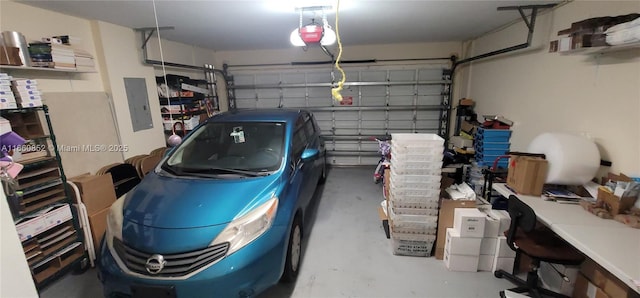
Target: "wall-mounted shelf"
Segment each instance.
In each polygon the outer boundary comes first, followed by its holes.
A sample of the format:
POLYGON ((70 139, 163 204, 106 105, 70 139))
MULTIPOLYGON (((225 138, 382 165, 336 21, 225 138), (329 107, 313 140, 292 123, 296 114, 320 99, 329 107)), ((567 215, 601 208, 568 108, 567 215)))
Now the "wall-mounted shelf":
POLYGON ((640 50, 640 42, 631 43, 622 45, 605 46, 595 47, 586 47, 572 50, 568 51, 558 52, 564 55, 582 55, 601 54, 611 52, 616 52, 630 50, 640 50))
POLYGON ((33 71, 52 72, 74 73, 97 73, 97 71, 82 71, 67 69, 52 68, 40 67, 34 67, 16 66, 4 65, 0 65, 0 71, 9 70, 33 71))

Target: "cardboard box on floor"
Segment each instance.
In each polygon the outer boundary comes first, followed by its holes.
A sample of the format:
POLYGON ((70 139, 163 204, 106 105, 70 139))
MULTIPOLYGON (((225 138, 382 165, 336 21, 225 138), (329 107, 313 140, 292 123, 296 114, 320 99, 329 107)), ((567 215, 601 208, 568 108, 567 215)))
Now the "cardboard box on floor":
POLYGON ((75 183, 78 187, 81 193, 82 201, 86 207, 87 213, 90 216, 95 214, 110 206, 116 200, 116 196, 112 179, 111 174, 109 173, 103 175, 89 175, 85 174, 68 179, 75 183))
POLYGON ((110 207, 108 207, 94 214, 89 216, 89 222, 95 250, 98 251, 100 243, 105 232, 107 223, 106 224, 107 217, 109 213, 110 207))
POLYGON ((537 196, 541 195, 543 186, 546 180, 548 168, 548 164, 546 160, 538 157, 512 155, 509 161, 507 181, 507 185, 520 194, 537 196))
MULTIPOLYGON (((599 265, 590 259, 586 259, 581 265, 580 272, 594 285, 599 288, 610 297, 621 298, 625 298, 638 297, 638 294, 621 281, 599 265)), ((631 259, 628 261, 632 262, 637 261, 637 259, 633 260, 631 259)))
POLYGON ((436 240, 436 246, 435 255, 436 259, 441 260, 444 258, 444 253, 446 241, 446 228, 453 228, 454 218, 454 212, 455 208, 476 208, 476 201, 454 200, 443 198, 440 203, 440 208, 438 218, 438 226, 436 240))
POLYGON ((586 278, 583 274, 579 273, 576 280, 572 296, 574 298, 612 298, 606 294, 603 290, 592 283, 586 278))

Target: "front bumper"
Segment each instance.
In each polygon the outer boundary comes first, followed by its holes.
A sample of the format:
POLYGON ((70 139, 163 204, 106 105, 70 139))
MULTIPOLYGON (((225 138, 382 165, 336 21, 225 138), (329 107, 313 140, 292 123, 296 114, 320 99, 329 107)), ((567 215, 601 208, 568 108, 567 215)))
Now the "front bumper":
POLYGON ((288 241, 288 228, 284 226, 272 226, 267 232, 246 246, 231 255, 225 257, 213 265, 187 279, 162 280, 131 275, 125 272, 118 266, 105 241, 102 242, 98 264, 99 268, 99 277, 103 284, 105 297, 127 297, 131 295, 131 285, 145 285, 174 286, 177 297, 249 297, 254 296, 278 282, 282 273, 284 266, 288 241))

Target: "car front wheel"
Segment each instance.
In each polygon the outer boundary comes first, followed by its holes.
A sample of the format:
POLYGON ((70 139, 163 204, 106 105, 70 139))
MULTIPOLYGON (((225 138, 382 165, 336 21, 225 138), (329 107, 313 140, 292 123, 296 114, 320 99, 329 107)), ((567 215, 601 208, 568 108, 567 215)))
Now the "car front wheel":
POLYGON ((292 282, 296 280, 298 273, 300 264, 302 249, 302 228, 299 217, 296 217, 292 225, 287 252, 287 257, 285 264, 285 268, 281 280, 286 283, 292 282))

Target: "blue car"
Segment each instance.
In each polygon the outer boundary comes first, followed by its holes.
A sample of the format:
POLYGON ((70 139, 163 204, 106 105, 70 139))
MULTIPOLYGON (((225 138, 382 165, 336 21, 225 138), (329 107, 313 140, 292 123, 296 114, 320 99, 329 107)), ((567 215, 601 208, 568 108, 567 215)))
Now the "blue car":
POLYGON ((144 178, 139 185, 113 204, 107 219, 107 229, 99 254, 99 278, 103 284, 105 297, 249 297, 254 296, 280 281, 293 282, 299 270, 305 212, 313 197, 317 185, 326 178, 325 147, 320 135, 320 130, 312 114, 307 111, 274 109, 226 112, 215 116, 200 125, 164 158, 155 169, 144 178))

